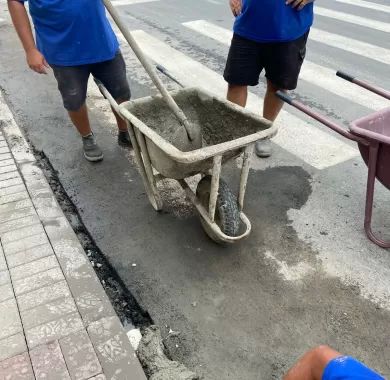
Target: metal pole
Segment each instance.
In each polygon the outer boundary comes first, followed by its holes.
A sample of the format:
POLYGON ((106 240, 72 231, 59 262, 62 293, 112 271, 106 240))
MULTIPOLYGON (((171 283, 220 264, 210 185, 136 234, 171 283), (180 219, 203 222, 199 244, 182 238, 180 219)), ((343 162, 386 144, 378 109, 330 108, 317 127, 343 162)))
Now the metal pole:
POLYGON ((209 216, 212 222, 214 222, 215 216, 216 205, 218 194, 220 177, 221 169, 222 157, 223 156, 219 155, 213 158, 214 164, 213 163, 212 175, 209 204, 209 216))
POLYGON ((239 209, 241 211, 243 210, 244 200, 246 191, 248 176, 249 175, 251 156, 252 158, 254 144, 251 144, 244 149, 243 158, 242 168, 241 172, 240 183, 239 193, 238 197, 239 209))

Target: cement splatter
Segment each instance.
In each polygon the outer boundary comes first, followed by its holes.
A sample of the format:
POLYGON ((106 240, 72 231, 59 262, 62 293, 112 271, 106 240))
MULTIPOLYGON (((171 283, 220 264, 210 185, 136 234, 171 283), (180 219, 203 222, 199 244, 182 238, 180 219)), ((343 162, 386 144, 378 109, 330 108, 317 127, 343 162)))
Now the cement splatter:
POLYGON ((138 348, 138 356, 148 375, 150 380, 199 380, 199 376, 189 370, 183 365, 175 361, 172 361, 167 358, 164 352, 164 347, 162 344, 162 339, 160 330, 155 326, 151 326, 143 331, 143 337, 138 348))

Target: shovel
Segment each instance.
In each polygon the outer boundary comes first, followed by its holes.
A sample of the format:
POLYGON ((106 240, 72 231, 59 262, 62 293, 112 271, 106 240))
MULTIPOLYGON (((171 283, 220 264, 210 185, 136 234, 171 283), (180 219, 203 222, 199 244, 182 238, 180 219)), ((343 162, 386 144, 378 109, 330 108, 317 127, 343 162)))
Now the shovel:
POLYGON ((190 122, 184 113, 177 104, 160 79, 155 71, 153 66, 145 55, 132 35, 121 19, 118 12, 113 5, 110 0, 103 0, 104 5, 126 40, 153 82, 161 94, 164 100, 180 122, 182 128, 179 129, 176 133, 175 139, 177 148, 187 151, 198 149, 202 147, 202 138, 200 129, 190 122))

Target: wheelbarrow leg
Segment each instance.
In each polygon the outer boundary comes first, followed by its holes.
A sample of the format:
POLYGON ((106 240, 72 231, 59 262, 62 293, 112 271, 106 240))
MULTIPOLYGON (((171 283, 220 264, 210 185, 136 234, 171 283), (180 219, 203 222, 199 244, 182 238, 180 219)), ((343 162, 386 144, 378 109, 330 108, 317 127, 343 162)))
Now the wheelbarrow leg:
POLYGON ((150 162, 144 138, 142 134, 139 135, 139 141, 137 139, 134 128, 130 122, 128 122, 128 128, 133 148, 134 149, 135 159, 140 171, 147 195, 153 207, 156 211, 160 211, 162 208, 162 202, 157 189, 152 171, 150 162), (145 159, 147 159, 147 165, 145 165, 145 159), (152 175, 148 174, 148 171, 152 172, 152 175), (139 142, 142 145, 140 150, 139 142), (146 167, 149 163, 149 170, 146 167), (143 156, 141 153, 141 149, 143 150, 143 156))
POLYGON ((217 200, 219 187, 221 168, 222 161, 222 157, 223 156, 219 155, 214 157, 213 161, 214 161, 212 172, 212 176, 210 193, 209 206, 209 216, 212 222, 214 222, 215 217, 215 213, 217 200))
POLYGON ((250 164, 251 158, 253 154, 254 145, 252 144, 244 148, 242 167, 241 171, 240 184, 238 199, 239 209, 241 213, 243 211, 244 201, 246 190, 249 172, 250 168, 250 164))
POLYGON ((364 226, 367 235, 370 240, 379 246, 383 248, 390 248, 390 241, 384 241, 376 237, 372 230, 371 222, 372 222, 373 207, 375 187, 376 174, 378 154, 380 145, 378 142, 373 142, 370 144, 369 151, 368 174, 367 185, 366 203, 365 218, 364 226))

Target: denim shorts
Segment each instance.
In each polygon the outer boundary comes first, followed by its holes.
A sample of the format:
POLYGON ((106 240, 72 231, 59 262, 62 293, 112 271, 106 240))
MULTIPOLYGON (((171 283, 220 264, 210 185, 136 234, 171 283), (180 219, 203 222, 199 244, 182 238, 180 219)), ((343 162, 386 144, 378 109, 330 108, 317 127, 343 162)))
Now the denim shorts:
POLYGON ((96 63, 77 66, 60 66, 52 65, 53 72, 58 84, 58 88, 62 96, 64 107, 69 111, 77 111, 83 106, 86 100, 88 82, 90 75, 102 82, 114 99, 122 101, 126 101, 130 99, 131 94, 126 74, 126 65, 119 49, 115 56, 112 60, 96 63))
POLYGON ((384 378, 352 357, 345 356, 341 356, 330 361, 326 367, 323 374, 322 380, 385 380, 384 378))

